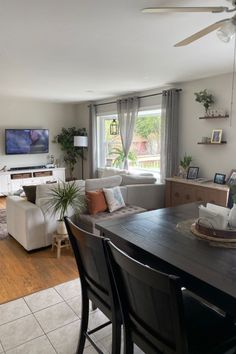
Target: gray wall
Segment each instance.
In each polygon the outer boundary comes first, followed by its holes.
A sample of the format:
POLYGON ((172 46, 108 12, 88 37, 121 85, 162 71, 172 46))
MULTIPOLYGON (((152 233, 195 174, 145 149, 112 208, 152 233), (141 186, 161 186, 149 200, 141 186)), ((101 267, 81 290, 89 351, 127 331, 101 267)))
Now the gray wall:
POLYGON ((61 165, 63 165, 63 157, 59 145, 52 143, 53 137, 59 133, 62 127, 70 127, 76 125, 76 105, 71 104, 55 103, 46 101, 0 96, 0 169, 5 165, 9 168, 11 167, 41 165, 45 164, 47 161, 47 154, 23 155, 5 155, 5 135, 5 128, 42 128, 49 129, 49 153, 54 155, 56 159, 60 160, 61 165))
MULTIPOLYGON (((209 121, 197 119, 204 114, 204 110, 201 104, 196 103, 194 93, 200 91, 206 88, 214 95, 216 102, 213 109, 218 109, 230 112, 231 91, 232 83, 232 74, 226 74, 218 76, 177 84, 173 84, 172 87, 178 87, 183 89, 181 94, 180 107, 179 145, 179 155, 180 159, 186 153, 193 156, 193 165, 199 166, 200 170, 199 174, 203 177, 212 178, 216 172, 229 174, 232 168, 236 168, 236 161, 235 157, 236 145, 236 102, 234 102, 232 115, 230 119, 217 119, 209 121), (197 143, 204 136, 211 136, 212 129, 223 129, 223 139, 228 141, 226 145, 212 146, 214 145, 198 145, 197 143)), ((85 126, 89 129, 89 115, 88 102, 77 105, 77 123, 79 127, 85 126)), ((142 100, 142 107, 150 107, 154 104, 160 104, 160 95, 155 98, 145 99, 142 100)), ((115 110, 115 105, 109 105, 98 108, 110 112, 115 110)), ((155 90, 139 93, 138 95, 148 94, 162 91, 163 88, 158 88, 155 90)), ((88 175, 88 167, 85 161, 85 170, 88 175)), ((113 101, 113 98, 107 101, 113 101)))
POLYGON ((187 82, 180 85, 184 91, 181 93, 179 139, 179 156, 181 157, 186 153, 193 156, 193 161, 192 165, 200 167, 200 176, 210 178, 214 178, 215 172, 229 174, 232 169, 236 168, 236 160, 235 156, 236 148, 236 98, 235 94, 232 115, 227 119, 200 120, 199 117, 204 115, 204 109, 202 105, 195 101, 194 92, 198 92, 206 88, 213 94, 216 100, 213 109, 222 110, 230 113, 231 92, 232 82, 232 74, 223 75, 204 79, 191 82, 187 82), (202 136, 206 136, 210 137, 213 129, 223 129, 223 139, 228 143, 224 145, 198 145, 197 142, 201 141, 202 136))

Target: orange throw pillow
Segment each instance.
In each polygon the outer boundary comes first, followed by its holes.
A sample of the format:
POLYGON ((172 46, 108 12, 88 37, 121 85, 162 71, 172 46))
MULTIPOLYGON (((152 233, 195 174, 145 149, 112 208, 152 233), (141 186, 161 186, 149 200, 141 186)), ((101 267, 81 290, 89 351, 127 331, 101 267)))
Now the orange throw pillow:
POLYGON ((98 191, 94 191, 86 192, 87 201, 89 214, 94 215, 98 213, 98 212, 102 212, 107 210, 107 204, 105 199, 104 192, 101 190, 96 190, 98 191))

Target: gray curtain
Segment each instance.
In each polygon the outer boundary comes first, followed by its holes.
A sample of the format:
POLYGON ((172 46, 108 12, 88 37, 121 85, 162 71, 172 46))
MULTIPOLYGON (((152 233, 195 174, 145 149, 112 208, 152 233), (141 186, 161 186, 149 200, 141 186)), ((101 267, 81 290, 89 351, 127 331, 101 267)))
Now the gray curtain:
POLYGON ((170 177, 174 176, 177 172, 178 166, 178 131, 179 109, 179 90, 174 89, 162 91, 161 121, 161 164, 160 168, 161 176, 161 181, 164 182, 166 177, 170 177))
POLYGON ((89 107, 90 111, 89 124, 89 147, 88 151, 89 159, 89 174, 90 178, 93 178, 97 177, 97 127, 97 116, 96 105, 91 104, 89 107))
POLYGON ((138 114, 139 101, 138 97, 130 97, 130 98, 118 100, 117 103, 117 109, 120 132, 123 150, 125 155, 124 164, 123 168, 128 169, 128 155, 132 141, 133 137, 134 128, 135 124, 135 120, 138 114))

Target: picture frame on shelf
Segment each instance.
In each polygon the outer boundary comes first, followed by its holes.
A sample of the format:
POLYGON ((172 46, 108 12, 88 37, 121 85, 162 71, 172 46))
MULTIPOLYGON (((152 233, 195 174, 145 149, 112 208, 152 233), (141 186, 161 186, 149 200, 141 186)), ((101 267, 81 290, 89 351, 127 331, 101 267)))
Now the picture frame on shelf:
POLYGON ((226 184, 230 186, 231 185, 236 185, 236 169, 232 169, 227 179, 226 184))
POLYGON ((189 167, 187 173, 187 179, 197 179, 199 170, 199 167, 189 167))
POLYGON ((220 144, 222 139, 222 129, 214 129, 213 131, 212 129, 211 142, 212 143, 220 144))
POLYGON ((214 183, 219 184, 223 184, 221 185, 225 184, 225 180, 226 176, 225 174, 217 173, 215 173, 214 179, 214 183))

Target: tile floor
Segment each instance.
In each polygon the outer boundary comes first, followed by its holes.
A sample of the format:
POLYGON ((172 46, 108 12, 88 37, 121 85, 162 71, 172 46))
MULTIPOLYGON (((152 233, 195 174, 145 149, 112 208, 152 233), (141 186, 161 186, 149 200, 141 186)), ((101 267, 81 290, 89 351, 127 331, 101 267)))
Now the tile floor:
MULTIPOLYGON (((80 324, 81 298, 81 292, 79 278, 59 285, 10 302, 5 304, 0 305, 0 353, 9 354, 75 354, 78 340, 80 324)), ((109 326, 94 334, 94 339, 102 350, 107 354, 111 352, 111 326, 109 326)), ((90 312, 89 327, 91 329, 104 322, 108 319, 98 310, 90 312)), ((86 340, 84 354, 95 354, 96 352, 86 340)), ((135 346, 135 354, 143 353, 135 346)))

